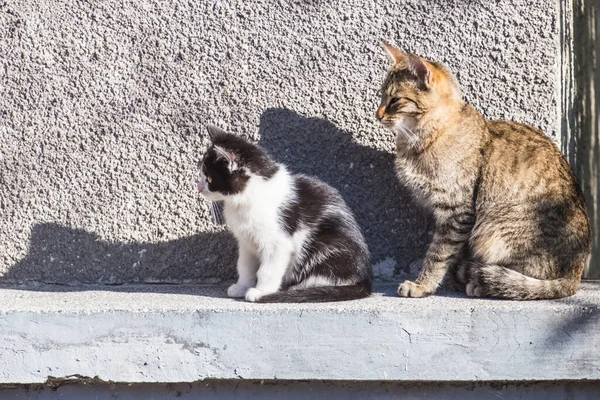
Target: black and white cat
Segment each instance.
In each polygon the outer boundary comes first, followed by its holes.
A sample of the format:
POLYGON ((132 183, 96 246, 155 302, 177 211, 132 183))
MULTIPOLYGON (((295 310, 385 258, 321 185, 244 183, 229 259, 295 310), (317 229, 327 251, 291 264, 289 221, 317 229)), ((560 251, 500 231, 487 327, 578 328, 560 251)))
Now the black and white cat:
POLYGON ((203 196, 212 201, 224 201, 223 213, 226 223, 238 241, 239 255, 237 264, 238 280, 227 291, 228 297, 241 297, 253 302, 321 302, 349 300, 367 297, 371 292, 371 267, 367 245, 350 209, 336 190, 322 182, 304 175, 291 175, 284 166, 273 161, 262 148, 240 137, 210 126, 208 130, 212 143, 203 158, 198 189, 203 196))

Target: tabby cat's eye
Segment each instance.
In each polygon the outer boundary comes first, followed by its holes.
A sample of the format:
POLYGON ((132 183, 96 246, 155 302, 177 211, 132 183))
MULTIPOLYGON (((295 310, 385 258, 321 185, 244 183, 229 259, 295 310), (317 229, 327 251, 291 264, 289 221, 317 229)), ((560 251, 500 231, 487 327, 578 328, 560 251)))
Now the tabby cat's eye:
POLYGON ((395 97, 393 98, 389 101, 388 106, 391 106, 396 104, 402 99, 398 97, 395 97))
POLYGON ((207 177, 206 180, 209 182, 207 183, 212 183, 212 178, 211 177, 207 177))

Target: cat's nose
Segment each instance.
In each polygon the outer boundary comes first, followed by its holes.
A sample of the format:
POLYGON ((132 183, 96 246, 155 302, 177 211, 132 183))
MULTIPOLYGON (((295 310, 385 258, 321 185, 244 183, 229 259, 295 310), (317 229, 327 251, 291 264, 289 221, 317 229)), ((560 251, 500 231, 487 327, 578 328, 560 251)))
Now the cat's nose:
POLYGON ((201 180, 198 180, 198 186, 197 184, 198 193, 199 191, 201 193, 205 191, 208 185, 207 184, 207 183, 201 180))
POLYGON ((378 108, 376 114, 376 118, 379 120, 383 119, 383 118, 385 114, 385 108, 386 107, 382 106, 378 108))

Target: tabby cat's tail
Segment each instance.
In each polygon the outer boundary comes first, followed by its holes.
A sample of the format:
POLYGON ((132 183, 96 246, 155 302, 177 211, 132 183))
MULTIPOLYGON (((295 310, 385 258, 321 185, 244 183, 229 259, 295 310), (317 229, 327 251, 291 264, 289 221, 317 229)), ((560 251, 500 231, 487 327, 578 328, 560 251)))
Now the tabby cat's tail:
POLYGON ((548 280, 542 280, 529 277, 518 272, 498 265, 484 265, 473 263, 476 265, 471 265, 471 284, 467 286, 467 294, 473 296, 520 300, 551 299, 561 298, 571 296, 575 294, 579 288, 582 268, 577 268, 571 275, 566 277, 548 280))
POLYGON ((260 297, 257 301, 259 303, 300 303, 323 302, 333 302, 353 300, 367 297, 371 294, 372 290, 371 282, 364 282, 353 285, 345 286, 318 286, 277 292, 260 297))

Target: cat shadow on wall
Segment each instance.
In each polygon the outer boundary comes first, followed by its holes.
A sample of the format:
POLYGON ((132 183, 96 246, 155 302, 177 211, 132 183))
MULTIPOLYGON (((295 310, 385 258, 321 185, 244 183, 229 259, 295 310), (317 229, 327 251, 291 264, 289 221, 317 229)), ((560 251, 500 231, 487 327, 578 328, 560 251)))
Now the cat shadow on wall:
MULTIPOLYGON (((338 189, 354 212, 367 240, 374 264, 387 259, 388 272, 395 267, 396 272, 407 272, 411 262, 422 257, 427 244, 427 218, 415 208, 406 191, 401 189, 396 178, 393 165, 394 152, 381 150, 354 142, 351 133, 339 129, 327 120, 302 116, 290 110, 275 108, 266 110, 260 117, 260 144, 279 162, 285 163, 291 171, 317 177, 338 189)), ((41 223, 32 228, 28 254, 0 278, 0 284, 31 282, 66 285, 92 284, 115 285, 126 283, 211 283, 232 280, 235 275, 237 248, 234 237, 228 232, 202 233, 165 242, 117 243, 105 241, 93 233, 52 223, 41 223)), ((396 283, 398 279, 389 277, 396 283)))
POLYGON ((380 150, 354 141, 351 133, 341 130, 328 120, 303 116, 291 110, 279 108, 271 108, 263 112, 260 121, 260 144, 279 162, 286 164, 292 173, 301 173, 319 178, 339 190, 354 213, 367 241, 374 264, 387 260, 396 265, 396 272, 409 272, 410 263, 422 257, 428 242, 427 230, 428 218, 416 207, 407 190, 401 187, 395 174, 393 151, 380 150))
MULTIPOLYGON (((227 232, 201 233, 165 242, 113 243, 103 240, 93 233, 52 223, 42 223, 34 226, 31 233, 28 254, 0 278, 0 283, 6 284, 25 283, 39 283, 65 285, 75 291, 85 290, 85 286, 76 286, 83 284, 118 285, 124 283, 208 283, 229 280, 234 276, 237 251, 234 238, 227 232)), ((39 290, 49 290, 49 286, 42 286, 39 290)))

